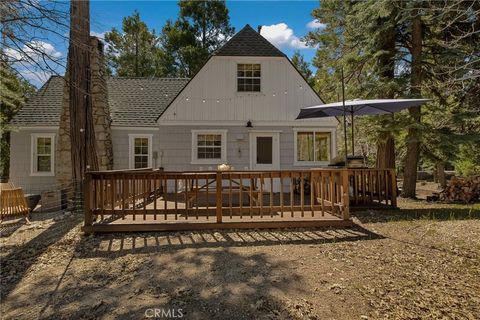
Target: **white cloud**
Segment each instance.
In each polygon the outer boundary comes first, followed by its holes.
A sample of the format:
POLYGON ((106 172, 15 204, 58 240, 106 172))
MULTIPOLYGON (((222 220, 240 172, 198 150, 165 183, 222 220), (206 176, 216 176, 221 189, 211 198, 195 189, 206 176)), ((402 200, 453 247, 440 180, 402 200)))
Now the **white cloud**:
POLYGON ((49 79, 53 74, 52 72, 41 70, 37 71, 24 69, 26 70, 20 70, 21 77, 22 76, 31 83, 39 87, 49 79))
POLYGON ((92 36, 94 36, 102 40, 104 40, 105 36, 105 33, 107 32, 101 32, 91 31, 90 34, 92 36))
POLYGON ((57 51, 53 45, 47 42, 36 40, 27 43, 23 45, 22 49, 9 48, 5 49, 5 53, 8 57, 13 60, 34 61, 38 62, 43 60, 43 56, 45 56, 49 59, 54 59, 62 57, 62 52, 57 51))
POLYGON ((311 21, 306 25, 306 26, 311 29, 324 29, 326 26, 326 24, 322 23, 315 19, 311 21))
POLYGON ((285 47, 289 48, 300 49, 308 48, 305 42, 296 36, 294 34, 293 30, 286 25, 288 24, 282 23, 272 25, 268 26, 262 26, 261 35, 263 36, 273 44, 279 48, 285 47))

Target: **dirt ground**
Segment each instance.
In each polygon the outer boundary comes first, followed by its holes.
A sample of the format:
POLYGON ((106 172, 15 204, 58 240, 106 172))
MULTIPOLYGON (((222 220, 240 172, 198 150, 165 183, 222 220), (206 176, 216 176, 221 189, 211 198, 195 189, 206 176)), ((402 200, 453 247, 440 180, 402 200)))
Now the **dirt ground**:
POLYGON ((346 229, 232 230, 193 232, 119 234, 84 236, 80 230, 82 217, 60 213, 34 215, 31 225, 24 225, 9 236, 1 238, 1 319, 141 319, 156 316, 160 318, 217 319, 480 319, 480 206, 432 204, 420 201, 400 200, 401 210, 377 212, 370 211, 353 213, 357 227, 346 229))

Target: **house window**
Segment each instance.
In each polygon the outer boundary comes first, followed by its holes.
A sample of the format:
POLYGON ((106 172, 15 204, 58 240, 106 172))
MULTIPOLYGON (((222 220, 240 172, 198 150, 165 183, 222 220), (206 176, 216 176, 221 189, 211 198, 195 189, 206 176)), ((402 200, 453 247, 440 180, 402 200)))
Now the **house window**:
POLYGON ((237 92, 261 92, 261 64, 237 64, 237 92))
POLYGON ((192 164, 221 164, 226 162, 226 130, 192 130, 192 164))
POLYGON ((131 134, 129 136, 129 140, 130 168, 135 169, 145 168, 152 167, 152 134, 145 135, 131 134))
POLYGON ((31 161, 31 175, 36 176, 54 176, 54 161, 55 139, 55 134, 32 134, 31 145, 32 154, 31 161))
POLYGON ((330 160, 331 146, 331 132, 303 131, 296 131, 295 140, 296 149, 295 160, 296 164, 312 164, 320 162, 325 162, 330 160))

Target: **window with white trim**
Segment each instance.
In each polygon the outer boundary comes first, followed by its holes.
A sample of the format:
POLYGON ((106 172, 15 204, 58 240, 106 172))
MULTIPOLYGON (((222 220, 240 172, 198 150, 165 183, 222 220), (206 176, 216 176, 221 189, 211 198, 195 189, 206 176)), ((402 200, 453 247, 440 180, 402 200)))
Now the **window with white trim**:
POLYGON ((31 139, 31 176, 54 176, 54 162, 55 140, 55 134, 43 133, 41 134, 32 134, 31 139))
POLYGON ((226 130, 192 130, 192 164, 221 164, 226 162, 226 130))
POLYGON ((261 64, 237 64, 237 92, 261 92, 261 64))
POLYGON ((304 130, 306 131, 300 130, 295 132, 295 144, 296 148, 295 153, 295 162, 299 164, 313 164, 322 162, 326 162, 330 160, 331 150, 331 132, 310 131, 304 130))
POLYGON ((135 169, 145 168, 152 167, 152 135, 150 134, 145 135, 137 134, 129 134, 129 164, 130 168, 135 169))

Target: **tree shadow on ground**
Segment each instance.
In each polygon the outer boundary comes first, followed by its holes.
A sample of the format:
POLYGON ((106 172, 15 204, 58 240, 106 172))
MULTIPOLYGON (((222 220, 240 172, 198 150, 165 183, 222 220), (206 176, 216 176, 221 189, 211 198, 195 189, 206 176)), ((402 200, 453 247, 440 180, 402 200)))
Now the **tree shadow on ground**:
POLYGON ((280 298, 287 293, 289 297, 305 294, 305 289, 313 285, 305 282, 292 266, 288 252, 274 257, 255 248, 261 246, 276 246, 277 250, 287 250, 285 245, 320 245, 326 243, 375 239, 382 237, 360 227, 345 229, 235 230, 159 233, 111 234, 84 237, 76 246, 74 264, 59 281, 54 292, 34 292, 32 299, 37 299, 43 305, 39 318, 57 317, 78 318, 146 318, 145 312, 180 312, 188 319, 281 319, 302 318, 312 312, 313 307, 304 301, 280 298))
MULTIPOLYGON (((35 264, 40 256, 49 250, 50 246, 56 243, 81 222, 81 216, 79 215, 74 217, 55 221, 45 229, 33 231, 32 232, 40 232, 35 237, 20 245, 2 247, 2 257, 0 263, 0 277, 1 289, 0 295, 4 298, 8 296, 25 275, 31 266, 35 264)), ((35 223, 44 220, 41 216, 32 215, 31 223, 35 223)))
POLYGON ((380 210, 360 211, 354 213, 353 215, 359 219, 363 223, 379 223, 397 221, 429 220, 457 220, 480 219, 480 208, 472 207, 470 208, 432 208, 410 209, 392 210, 384 211, 380 210))
POLYGON ((267 229, 261 230, 254 229, 234 230, 213 230, 161 233, 157 232, 145 233, 118 233, 93 236, 89 244, 92 250, 84 251, 85 257, 101 257, 113 254, 117 256, 140 253, 161 252, 165 250, 178 250, 192 248, 216 248, 248 246, 253 247, 258 246, 289 245, 293 244, 304 245, 378 239, 383 237, 360 226, 356 225, 350 228, 328 228, 306 229, 283 229, 271 230, 267 229))

